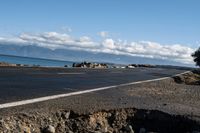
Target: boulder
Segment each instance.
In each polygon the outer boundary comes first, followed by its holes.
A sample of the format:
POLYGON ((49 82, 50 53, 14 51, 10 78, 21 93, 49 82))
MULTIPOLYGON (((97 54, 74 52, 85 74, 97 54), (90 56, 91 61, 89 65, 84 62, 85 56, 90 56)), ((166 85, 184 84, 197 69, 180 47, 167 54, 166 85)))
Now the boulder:
POLYGON ((55 133, 55 128, 51 125, 47 126, 44 130, 43 133, 55 133))

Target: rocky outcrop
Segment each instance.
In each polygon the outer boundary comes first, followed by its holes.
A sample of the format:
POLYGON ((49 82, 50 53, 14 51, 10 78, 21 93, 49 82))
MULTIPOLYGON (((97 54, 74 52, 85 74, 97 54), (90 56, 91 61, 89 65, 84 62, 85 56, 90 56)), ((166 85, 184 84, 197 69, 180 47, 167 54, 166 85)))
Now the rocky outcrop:
POLYGON ((176 83, 190 85, 200 85, 200 70, 196 69, 197 70, 194 70, 188 73, 181 75, 173 77, 173 78, 176 83))
POLYGON ((130 65, 126 66, 126 68, 130 68, 141 67, 146 67, 151 68, 155 67, 155 65, 147 64, 128 64, 130 65))
POLYGON ((174 132, 181 132, 181 133, 185 132, 200 131, 200 125, 196 122, 189 119, 183 116, 174 116, 160 111, 152 110, 146 110, 140 109, 128 108, 126 109, 120 109, 114 110, 102 111, 86 114, 79 114, 72 111, 58 111, 55 113, 44 115, 39 114, 35 115, 19 114, 16 116, 11 116, 6 118, 2 118, 0 122, 0 131, 5 132, 19 132, 32 133, 30 132, 38 133, 42 132, 43 133, 62 133, 66 132, 71 133, 81 133, 79 132, 86 133, 136 133, 159 132, 165 133, 174 132))
MULTIPOLYGON (((0 67, 30 67, 30 65, 24 64, 13 64, 5 62, 0 62, 0 67)), ((32 65, 32 67, 39 67, 39 65, 32 65)))
POLYGON ((16 64, 12 64, 5 62, 0 62, 0 66, 18 66, 16 64))
POLYGON ((47 126, 43 131, 43 133, 55 133, 55 128, 51 125, 47 126))
POLYGON ((107 64, 103 63, 93 63, 87 62, 83 62, 81 63, 73 63, 72 67, 86 68, 108 68, 107 64))

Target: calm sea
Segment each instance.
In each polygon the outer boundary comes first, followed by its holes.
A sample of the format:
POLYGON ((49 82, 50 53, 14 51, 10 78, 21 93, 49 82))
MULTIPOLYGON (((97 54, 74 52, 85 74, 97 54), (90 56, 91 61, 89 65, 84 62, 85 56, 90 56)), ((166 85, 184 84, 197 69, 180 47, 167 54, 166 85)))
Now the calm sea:
POLYGON ((71 66, 72 66, 73 62, 69 61, 67 61, 54 60, 46 59, 35 58, 25 57, 13 56, 7 55, 0 55, 0 62, 6 62, 15 64, 19 64, 34 65, 46 66, 55 67, 62 67, 66 65, 71 66))

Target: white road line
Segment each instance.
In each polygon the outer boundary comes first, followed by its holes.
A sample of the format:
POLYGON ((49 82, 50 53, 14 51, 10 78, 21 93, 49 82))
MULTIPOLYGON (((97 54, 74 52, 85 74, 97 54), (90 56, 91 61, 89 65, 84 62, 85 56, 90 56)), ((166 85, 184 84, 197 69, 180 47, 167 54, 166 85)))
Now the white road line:
MULTIPOLYGON (((146 83, 154 81, 158 81, 171 78, 171 77, 163 77, 163 78, 154 79, 142 81, 140 81, 128 83, 117 85, 110 86, 106 87, 102 87, 88 90, 81 91, 68 93, 64 94, 60 94, 56 95, 48 96, 37 98, 26 100, 19 101, 13 102, 8 103, 0 104, 0 109, 12 107, 24 105, 40 102, 43 102, 44 101, 56 99, 66 97, 77 95, 88 93, 104 90, 110 89, 113 88, 125 86, 138 84, 142 83, 146 83)), ((182 73, 172 76, 172 77, 182 75, 181 74, 189 73, 191 71, 187 71, 183 73, 182 73)))
POLYGON ((65 75, 75 75, 78 74, 76 75, 81 74, 86 74, 84 73, 58 73, 56 74, 65 75))

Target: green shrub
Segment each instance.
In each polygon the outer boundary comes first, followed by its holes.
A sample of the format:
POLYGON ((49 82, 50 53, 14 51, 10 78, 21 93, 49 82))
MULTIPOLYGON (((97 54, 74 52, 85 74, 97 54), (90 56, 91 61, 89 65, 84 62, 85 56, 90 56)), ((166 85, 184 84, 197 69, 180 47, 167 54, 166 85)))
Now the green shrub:
POLYGON ((194 57, 194 61, 198 67, 199 66, 200 66, 200 48, 196 50, 192 55, 193 59, 194 57))

